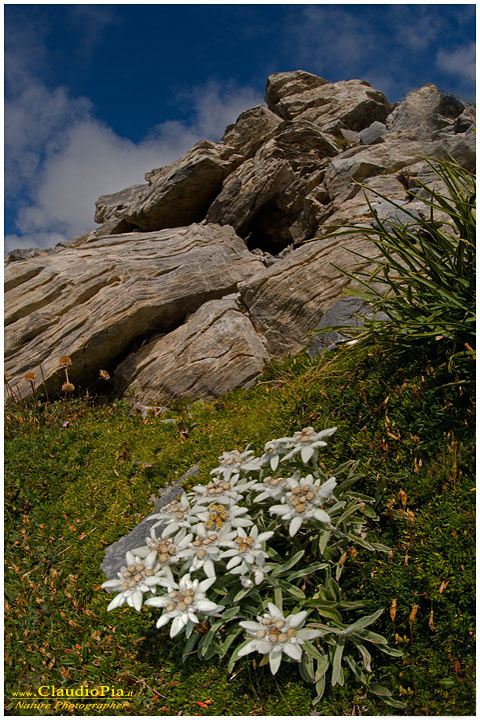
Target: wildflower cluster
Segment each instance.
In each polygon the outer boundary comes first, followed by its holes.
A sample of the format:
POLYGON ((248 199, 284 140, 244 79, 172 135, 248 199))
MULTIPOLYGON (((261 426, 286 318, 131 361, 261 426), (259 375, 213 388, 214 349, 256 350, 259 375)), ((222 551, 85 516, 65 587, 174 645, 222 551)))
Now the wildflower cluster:
MULTIPOLYGON (((269 441, 258 458, 252 450, 223 452, 208 484, 195 486, 152 517, 156 520, 142 546, 126 553, 126 560, 116 579, 106 581, 102 588, 118 593, 107 607, 109 611, 126 604, 140 612, 143 605, 161 610, 156 627, 168 626, 171 638, 184 634, 184 656, 195 651, 204 659, 229 656, 229 668, 245 655, 260 653, 260 665, 268 664, 274 675, 283 661, 297 663, 302 678, 316 684, 317 701, 323 696, 327 671, 331 668, 331 685, 344 683, 343 660, 358 680, 366 682, 365 672, 370 672, 370 656, 364 644, 372 641, 381 651, 398 656, 383 637, 367 630, 383 611, 345 624, 341 613, 358 609, 362 603, 343 601, 339 581, 343 573, 347 551, 357 545, 372 551, 388 551, 387 547, 367 541, 368 521, 377 519, 372 498, 350 490, 357 479, 354 462, 344 463, 329 477, 318 462, 320 451, 337 428, 317 432, 310 426, 290 436, 269 441), (343 651, 348 641, 358 658, 343 651)), ((390 705, 399 706, 386 689, 371 684, 390 705)))

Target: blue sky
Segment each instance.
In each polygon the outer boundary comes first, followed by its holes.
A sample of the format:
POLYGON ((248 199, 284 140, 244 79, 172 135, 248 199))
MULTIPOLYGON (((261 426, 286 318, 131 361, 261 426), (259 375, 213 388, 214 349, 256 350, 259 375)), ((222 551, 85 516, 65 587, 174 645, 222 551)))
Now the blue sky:
POLYGON ((395 102, 411 90, 429 82, 469 100, 474 97, 475 5, 161 5, 13 5, 5 5, 5 67, 6 89, 5 120, 5 227, 7 248, 45 246, 93 229, 94 200, 99 196, 142 181, 145 171, 171 162, 201 138, 220 139, 226 124, 233 122, 240 112, 262 102, 267 75, 302 68, 332 81, 355 78, 365 79, 395 102))

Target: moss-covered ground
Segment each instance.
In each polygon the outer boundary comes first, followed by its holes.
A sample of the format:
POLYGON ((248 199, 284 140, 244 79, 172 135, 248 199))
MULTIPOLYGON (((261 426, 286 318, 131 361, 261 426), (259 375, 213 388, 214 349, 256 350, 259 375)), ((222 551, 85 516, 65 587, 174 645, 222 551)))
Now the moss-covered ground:
MULTIPOLYGON (((406 710, 395 710, 372 698, 347 674, 346 686, 328 689, 315 711, 322 715, 469 715, 475 713, 474 652, 474 405, 468 390, 457 386, 440 387, 449 377, 420 353, 400 360, 381 350, 358 350, 353 346, 315 362, 303 357, 270 367, 253 389, 236 391, 213 403, 178 404, 169 415, 176 423, 161 423, 162 418, 131 416, 127 403, 66 400, 41 406, 8 407, 6 415, 5 551, 6 559, 6 713, 15 715, 70 714, 64 707, 45 710, 21 707, 12 694, 34 692, 42 685, 62 689, 111 685, 133 693, 125 708, 105 710, 106 715, 309 715, 314 690, 300 679, 293 664, 285 665, 273 679, 267 668, 253 668, 251 658, 245 658, 230 677, 225 664, 200 662, 195 656, 182 666, 180 640, 170 641, 167 630, 155 631, 153 608, 139 614, 125 607, 107 614, 107 595, 99 588, 104 579, 99 568, 105 548, 135 526, 151 509, 151 496, 198 461, 202 480, 206 480, 221 451, 250 446, 258 452, 266 441, 312 424, 317 429, 339 426, 322 458, 327 469, 354 457, 364 474, 363 490, 376 496, 380 522, 372 527, 372 536, 393 548, 389 555, 360 551, 347 559, 341 583, 348 600, 364 599, 367 613, 386 608, 374 629, 404 652, 402 660, 375 653, 372 679, 391 688, 395 697, 406 702, 406 710)), ((77 708, 72 714, 103 714, 77 708)))

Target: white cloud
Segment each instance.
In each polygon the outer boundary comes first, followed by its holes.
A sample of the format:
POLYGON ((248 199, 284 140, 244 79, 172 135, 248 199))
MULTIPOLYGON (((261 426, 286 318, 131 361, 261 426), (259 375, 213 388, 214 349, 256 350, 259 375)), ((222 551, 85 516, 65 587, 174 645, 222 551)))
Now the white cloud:
POLYGON ((473 87, 475 76, 476 52, 475 45, 472 41, 472 43, 460 46, 450 51, 442 49, 437 53, 436 62, 438 68, 450 74, 458 77, 463 80, 466 86, 473 87))
POLYGON ((71 98, 63 87, 51 91, 43 84, 29 77, 21 91, 6 104, 6 130, 7 182, 9 198, 22 190, 28 192, 31 202, 18 208, 16 225, 22 236, 12 234, 8 240, 8 248, 26 246, 21 236, 29 237, 29 246, 47 247, 58 241, 57 235, 71 237, 93 229, 94 202, 100 195, 112 193, 132 184, 144 182, 144 172, 168 164, 180 156, 199 139, 219 139, 227 125, 245 109, 263 101, 252 89, 211 83, 194 89, 189 95, 192 110, 190 122, 168 121, 157 125, 138 144, 121 137, 94 116, 91 104, 86 98, 71 98))

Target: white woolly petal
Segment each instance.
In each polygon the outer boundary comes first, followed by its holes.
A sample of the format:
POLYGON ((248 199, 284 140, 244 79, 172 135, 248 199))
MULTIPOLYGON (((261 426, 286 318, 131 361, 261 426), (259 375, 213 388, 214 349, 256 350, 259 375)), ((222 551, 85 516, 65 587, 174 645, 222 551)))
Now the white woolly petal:
POLYGON ((164 614, 157 620, 156 627, 159 628, 169 623, 170 619, 171 619, 169 615, 164 614))
POLYGON ((110 603, 107 608, 107 611, 110 611, 124 604, 125 600, 125 597, 123 593, 121 593, 115 597, 110 603))
POLYGON ((279 463, 279 459, 280 459, 278 455, 274 455, 270 460, 270 465, 272 470, 275 471, 278 467, 279 463))
POLYGON ((251 632, 255 633, 263 627, 260 623, 252 621, 242 621, 238 623, 240 624, 239 625, 248 631, 251 632))
POLYGON ((204 564, 203 568, 205 572, 206 575, 210 578, 216 578, 214 564, 211 559, 208 559, 204 564))
POLYGON ((226 566, 227 570, 230 570, 238 565, 242 562, 242 558, 237 555, 236 555, 230 559, 226 566))
POLYGON ((275 514, 284 514, 289 511, 286 505, 274 505, 269 508, 269 512, 275 514))
POLYGON ((173 637, 180 633, 187 623, 188 619, 186 615, 182 615, 175 617, 172 623, 170 631, 170 637, 174 638, 173 637))
POLYGON ((147 577, 143 580, 143 584, 144 584, 150 587, 160 584, 160 585, 164 585, 162 578, 161 578, 157 576, 150 576, 152 577, 147 577))
POLYGON ((179 528, 180 527, 177 522, 170 522, 162 533, 162 538, 166 538, 175 533, 179 528))
POLYGON ((316 509, 313 514, 315 518, 319 521, 323 523, 330 523, 331 521, 329 515, 324 511, 320 509, 316 509))
POLYGON ((269 657, 269 661, 270 667, 272 674, 276 674, 280 666, 282 658, 282 654, 279 649, 275 649, 270 653, 269 657))
POLYGON ((322 635, 322 631, 308 628, 304 628, 297 631, 297 637, 301 640, 309 640, 318 637, 322 635))
POLYGON ((257 540, 258 543, 264 542, 274 535, 274 532, 272 531, 269 531, 261 533, 258 537, 257 540))
POLYGON ((198 590, 202 593, 206 592, 212 585, 215 581, 216 577, 210 578, 210 577, 206 579, 199 583, 197 582, 199 581, 193 581, 198 583, 198 590))
POLYGON ((213 602, 207 599, 202 599, 197 601, 195 605, 196 609, 202 612, 213 612, 217 610, 218 606, 213 602))
POLYGON ((306 446, 301 448, 301 456, 302 460, 306 465, 311 458, 314 454, 315 450, 310 446, 306 446))
POLYGON ((157 553, 156 551, 151 551, 146 557, 144 563, 146 568, 149 569, 153 568, 153 565, 154 567, 156 561, 157 553))
POLYGON ((135 557, 131 551, 126 551, 126 563, 127 567, 129 565, 135 564, 135 557))
POLYGON ((132 595, 132 600, 134 608, 139 612, 141 609, 142 605, 143 595, 141 591, 137 589, 132 595))
POLYGON ((135 556, 139 557, 140 558, 145 558, 151 552, 149 547, 145 546, 140 546, 142 547, 135 548, 134 552, 135 556))
POLYGON ((302 518, 298 516, 297 516, 293 518, 292 519, 289 526, 289 535, 292 537, 297 533, 300 528, 302 524, 302 518))
POLYGON ((258 585, 263 581, 265 576, 263 572, 261 571, 256 571, 254 575, 255 580, 255 584, 258 585))
POLYGON ((121 587, 122 581, 118 579, 112 579, 103 583, 101 586, 103 589, 112 588, 118 587, 119 589, 121 587))
POLYGON ((283 650, 288 656, 297 661, 301 661, 302 651, 299 645, 294 644, 290 643, 286 643, 283 647, 283 650))
POLYGON ((305 620, 308 614, 308 611, 302 611, 295 614, 290 615, 287 619, 287 623, 290 628, 296 628, 300 626, 305 620))
POLYGON ((281 610, 275 605, 273 603, 269 602, 267 606, 269 612, 272 617, 279 618, 283 618, 283 614, 281 610))
POLYGON ((241 657, 246 655, 257 650, 255 641, 252 641, 246 644, 238 653, 237 657, 241 657))
POLYGON ((168 597, 166 596, 156 596, 147 599, 144 604, 147 605, 155 607, 165 607, 170 601, 168 597))

